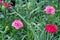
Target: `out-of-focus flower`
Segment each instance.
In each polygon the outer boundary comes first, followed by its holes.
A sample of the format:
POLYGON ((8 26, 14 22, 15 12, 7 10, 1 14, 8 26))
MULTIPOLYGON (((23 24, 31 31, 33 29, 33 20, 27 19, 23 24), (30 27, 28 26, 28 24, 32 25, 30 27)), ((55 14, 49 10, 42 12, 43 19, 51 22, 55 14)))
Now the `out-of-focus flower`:
POLYGON ((50 33, 56 33, 58 30, 57 26, 53 24, 48 24, 45 26, 45 30, 50 33))
POLYGON ((48 6, 43 10, 48 14, 55 14, 55 10, 53 6, 48 6))
POLYGON ((8 7, 8 3, 6 2, 4 2, 4 6, 7 7, 8 7))
POLYGON ((19 20, 15 20, 12 24, 13 27, 15 27, 15 29, 18 29, 23 27, 23 23, 19 20))
POLYGON ((0 0, 0 4, 2 4, 2 0, 0 0))
POLYGON ((8 8, 12 8, 12 5, 10 4, 9 3, 8 8))

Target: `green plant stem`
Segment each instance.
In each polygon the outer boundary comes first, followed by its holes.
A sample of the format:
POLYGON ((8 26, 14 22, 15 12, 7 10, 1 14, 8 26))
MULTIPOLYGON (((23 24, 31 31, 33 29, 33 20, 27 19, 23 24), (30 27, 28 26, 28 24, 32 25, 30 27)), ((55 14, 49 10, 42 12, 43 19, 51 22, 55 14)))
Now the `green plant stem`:
POLYGON ((27 25, 31 26, 32 25, 28 23, 20 14, 16 13, 27 25))
POLYGON ((2 40, 4 40, 4 33, 2 33, 2 40))
POLYGON ((52 40, 53 34, 50 34, 50 40, 52 40))

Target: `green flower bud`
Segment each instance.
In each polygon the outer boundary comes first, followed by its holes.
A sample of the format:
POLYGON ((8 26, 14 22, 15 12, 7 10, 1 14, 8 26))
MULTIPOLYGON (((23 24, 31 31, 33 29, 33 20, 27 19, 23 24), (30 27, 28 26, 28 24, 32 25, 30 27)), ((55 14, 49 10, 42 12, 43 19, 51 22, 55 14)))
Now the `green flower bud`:
POLYGON ((1 9, 3 10, 1 11, 5 11, 5 7, 3 5, 1 9))

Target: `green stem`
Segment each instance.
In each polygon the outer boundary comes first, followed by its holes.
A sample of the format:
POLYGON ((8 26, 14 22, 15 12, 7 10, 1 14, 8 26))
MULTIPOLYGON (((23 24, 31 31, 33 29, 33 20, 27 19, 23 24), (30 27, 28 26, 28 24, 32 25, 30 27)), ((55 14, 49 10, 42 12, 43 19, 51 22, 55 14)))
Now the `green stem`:
POLYGON ((52 40, 53 34, 50 34, 50 40, 52 40))
POLYGON ((2 40, 4 40, 4 33, 2 33, 2 40))
POLYGON ((31 26, 20 14, 16 13, 27 25, 31 26))

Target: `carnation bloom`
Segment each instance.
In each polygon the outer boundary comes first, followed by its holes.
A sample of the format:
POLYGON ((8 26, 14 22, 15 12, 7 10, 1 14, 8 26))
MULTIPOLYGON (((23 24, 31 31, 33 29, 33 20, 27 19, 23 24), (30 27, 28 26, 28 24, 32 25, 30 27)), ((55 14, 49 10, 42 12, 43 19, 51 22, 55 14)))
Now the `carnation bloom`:
POLYGON ((6 2, 4 2, 4 6, 7 7, 8 7, 8 3, 6 2))
POLYGON ((2 4, 2 0, 0 0, 0 4, 2 4))
POLYGON ((23 27, 23 23, 19 20, 15 20, 12 24, 13 27, 15 27, 15 29, 18 29, 23 27))
POLYGON ((56 33, 58 30, 57 26, 53 24, 48 24, 45 26, 45 30, 50 33, 56 33))
POLYGON ((8 8, 12 8, 12 5, 10 4, 9 3, 8 8))
POLYGON ((43 10, 48 14, 55 14, 55 10, 54 7, 50 6, 48 6, 43 10))

